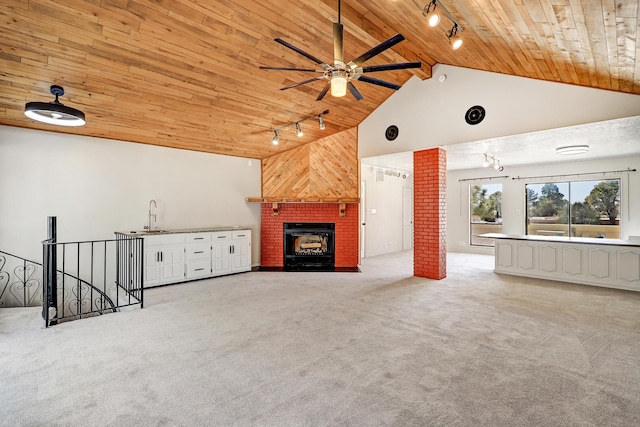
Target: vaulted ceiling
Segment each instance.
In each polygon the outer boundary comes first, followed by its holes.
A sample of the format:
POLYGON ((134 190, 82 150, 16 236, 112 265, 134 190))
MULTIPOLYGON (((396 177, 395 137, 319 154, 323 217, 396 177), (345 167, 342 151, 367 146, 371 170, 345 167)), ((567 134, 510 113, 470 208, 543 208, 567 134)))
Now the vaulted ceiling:
MULTIPOLYGON (((314 82, 283 91, 279 89, 310 78, 307 72, 261 70, 259 66, 314 68, 312 61, 274 41, 278 37, 331 64, 333 58, 332 25, 337 19, 337 0, 3 0, 0 4, 0 124, 92 136, 243 157, 263 158, 356 126, 392 94, 393 90, 356 81, 356 85, 365 98, 358 102, 349 94, 342 98, 325 97, 321 102, 315 100, 326 81, 314 82), (65 87, 61 103, 85 111, 88 123, 82 128, 62 128, 36 123, 23 115, 25 102, 54 100, 48 89, 53 83, 65 87), (298 138, 290 128, 283 129, 279 146, 271 145, 272 130, 327 111, 325 131, 321 131, 314 119, 303 122, 304 136, 298 138)), ((399 32, 407 39, 369 61, 368 65, 422 60, 422 69, 379 72, 375 77, 401 85, 414 74, 422 79, 431 78, 431 67, 437 63, 635 94, 640 94, 640 0, 446 0, 442 2, 463 28, 464 46, 453 52, 445 33, 452 25, 445 17, 439 28, 429 28, 421 12, 428 0, 343 0, 342 21, 345 27, 345 59, 352 59, 399 32)))

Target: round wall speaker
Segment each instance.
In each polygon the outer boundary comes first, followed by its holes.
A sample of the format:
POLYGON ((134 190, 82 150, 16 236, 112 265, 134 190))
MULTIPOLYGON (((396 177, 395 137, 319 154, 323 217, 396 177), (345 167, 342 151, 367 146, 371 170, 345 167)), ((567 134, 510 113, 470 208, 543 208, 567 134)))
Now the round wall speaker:
POLYGON ((392 125, 387 128, 385 132, 385 136, 387 140, 392 141, 396 139, 399 133, 399 130, 397 126, 393 125, 392 125))
POLYGON ((485 117, 485 109, 481 106, 477 105, 472 107, 466 112, 465 117, 466 122, 470 125, 476 125, 483 121, 485 117))

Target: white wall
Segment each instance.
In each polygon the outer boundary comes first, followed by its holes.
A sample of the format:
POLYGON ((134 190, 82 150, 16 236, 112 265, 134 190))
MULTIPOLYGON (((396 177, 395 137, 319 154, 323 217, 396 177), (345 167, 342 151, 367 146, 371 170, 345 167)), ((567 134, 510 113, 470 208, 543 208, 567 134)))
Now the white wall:
POLYGON ((114 231, 142 230, 147 223, 149 202, 154 198, 158 205, 158 226, 165 229, 239 225, 249 227, 253 230, 252 248, 253 265, 260 264, 260 205, 246 203, 245 197, 261 196, 261 178, 260 161, 95 138, 0 126, 0 250, 33 260, 41 259, 41 241, 47 237, 47 216, 57 216, 58 241, 112 239, 114 231))
POLYGON ((533 182, 537 183, 553 181, 589 180, 594 179, 621 178, 621 209, 620 216, 621 238, 626 239, 630 235, 640 235, 640 156, 570 162, 558 164, 505 167, 503 172, 497 173, 493 170, 483 168, 447 172, 447 250, 454 252, 467 252, 493 254, 493 248, 469 246, 469 186, 475 184, 502 183, 502 197, 503 233, 520 235, 525 233, 525 184, 533 182), (626 170, 630 168, 639 171, 613 175, 591 174, 595 172, 626 170), (486 180, 458 181, 462 179, 478 178, 509 175, 507 179, 486 180), (514 180, 513 177, 531 177, 561 175, 556 178, 521 180, 514 180), (570 176, 563 178, 561 174, 585 174, 581 176, 570 176), (458 241, 465 241, 467 246, 463 247, 456 246, 458 241))
POLYGON ((505 75, 438 64, 433 69, 433 78, 422 81, 415 76, 372 113, 358 126, 359 159, 393 153, 410 152, 433 147, 568 126, 639 115, 640 111, 640 95, 622 93, 505 75), (479 125, 469 126, 464 119, 467 110, 474 105, 482 105, 486 111, 485 119, 479 125), (389 124, 399 126, 399 135, 395 141, 387 141, 384 135, 389 124), (443 83, 437 78, 446 74, 447 78, 443 83))
POLYGON ((412 174, 407 179, 384 175, 384 182, 376 182, 376 168, 363 165, 361 169, 361 179, 366 181, 365 207, 367 211, 365 220, 366 224, 365 243, 365 257, 370 257, 402 250, 403 227, 402 226, 403 214, 402 210, 403 206, 403 187, 413 187, 412 174))

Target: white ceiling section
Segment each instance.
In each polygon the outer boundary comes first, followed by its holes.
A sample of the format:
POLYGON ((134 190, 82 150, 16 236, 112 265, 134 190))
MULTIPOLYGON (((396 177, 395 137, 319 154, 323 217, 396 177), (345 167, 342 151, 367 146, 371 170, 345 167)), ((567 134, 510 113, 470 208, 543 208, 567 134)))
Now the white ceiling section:
POLYGON ((410 164, 413 151, 442 146, 447 148, 447 169, 454 170, 481 167, 484 153, 497 157, 503 166, 569 161, 640 154, 640 95, 626 94, 466 69, 438 64, 434 69, 434 78, 423 81, 413 78, 363 121, 358 128, 359 155, 365 165, 405 167, 410 164), (555 154, 555 149, 562 145, 588 144, 591 151, 582 155, 560 156, 555 154), (464 118, 467 110, 478 104, 486 109, 485 119, 477 125, 468 125, 464 118), (392 124, 399 127, 397 140, 389 141, 385 138, 385 129, 392 124), (442 75, 447 76, 442 83, 438 77, 442 75), (392 158, 380 157, 390 154, 395 154, 392 158))
MULTIPOLYGON (((640 155, 640 116, 625 118, 522 134, 455 144, 446 146, 448 170, 459 170, 480 168, 484 159, 484 154, 495 157, 505 169, 511 166, 539 164, 605 158, 633 156, 640 155), (588 153, 573 155, 559 155, 555 153, 556 148, 570 145, 589 145, 588 153)), ((411 170, 413 165, 413 152, 405 152, 361 159, 363 165, 377 167, 394 167, 411 170)))

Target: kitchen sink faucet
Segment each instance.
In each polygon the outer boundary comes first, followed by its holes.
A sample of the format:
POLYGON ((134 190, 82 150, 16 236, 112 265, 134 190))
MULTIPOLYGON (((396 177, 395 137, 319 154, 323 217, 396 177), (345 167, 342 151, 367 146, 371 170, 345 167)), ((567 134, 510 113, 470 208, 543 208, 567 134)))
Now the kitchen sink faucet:
POLYGON ((156 200, 152 199, 149 204, 148 221, 148 225, 143 228, 147 229, 148 231, 152 231, 156 229, 157 229, 157 205, 156 200), (153 222, 152 224, 152 220, 153 218, 153 222))

